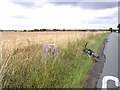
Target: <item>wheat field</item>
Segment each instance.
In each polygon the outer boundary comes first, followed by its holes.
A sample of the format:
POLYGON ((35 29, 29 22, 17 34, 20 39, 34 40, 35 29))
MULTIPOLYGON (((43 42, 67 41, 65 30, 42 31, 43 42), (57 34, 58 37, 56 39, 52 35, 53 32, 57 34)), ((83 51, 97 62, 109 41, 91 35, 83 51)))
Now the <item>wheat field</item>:
MULTIPOLYGON (((26 46, 34 45, 39 44, 37 45, 42 46, 46 44, 56 44, 60 47, 64 48, 68 47, 68 42, 73 42, 77 40, 85 40, 92 36, 95 36, 99 34, 99 35, 105 32, 91 32, 87 31, 89 32, 2 32, 1 35, 1 47, 3 56, 9 55, 9 53, 12 53, 15 48, 24 48, 26 46)), ((93 42, 94 44, 94 41, 93 42)))
POLYGON ((3 50, 6 49, 12 49, 16 47, 22 47, 30 45, 39 44, 41 45, 50 43, 54 43, 60 45, 65 46, 68 41, 72 41, 70 42, 77 40, 77 39, 82 40, 84 40, 90 37, 91 36, 93 36, 104 33, 102 32, 3 32, 2 34, 1 32, 2 39, 1 41, 3 50))

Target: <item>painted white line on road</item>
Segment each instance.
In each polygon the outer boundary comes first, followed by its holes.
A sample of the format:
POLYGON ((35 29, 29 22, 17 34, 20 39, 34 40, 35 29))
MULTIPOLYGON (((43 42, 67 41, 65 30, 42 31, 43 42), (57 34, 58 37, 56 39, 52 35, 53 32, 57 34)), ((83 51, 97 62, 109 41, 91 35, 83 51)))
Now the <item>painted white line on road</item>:
POLYGON ((102 80, 102 88, 107 88, 108 79, 109 80, 113 80, 115 82, 115 86, 118 87, 120 86, 120 83, 118 78, 113 76, 104 76, 102 80))

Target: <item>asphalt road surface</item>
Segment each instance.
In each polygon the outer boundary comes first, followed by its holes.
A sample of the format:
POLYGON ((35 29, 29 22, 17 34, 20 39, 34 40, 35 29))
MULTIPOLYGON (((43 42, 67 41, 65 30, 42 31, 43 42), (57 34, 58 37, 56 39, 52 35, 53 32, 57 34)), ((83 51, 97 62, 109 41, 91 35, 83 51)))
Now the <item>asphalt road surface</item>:
MULTIPOLYGON (((101 74, 97 84, 97 88, 101 88, 102 86, 102 80, 104 76, 113 76, 118 78, 118 48, 119 50, 118 45, 120 45, 120 35, 118 33, 112 32, 114 33, 109 34, 108 38, 107 36, 108 41, 105 46, 104 52, 106 59, 104 65, 103 70, 101 74)), ((107 88, 117 88, 115 85, 114 81, 110 80, 109 80, 107 84, 107 88)), ((120 81, 120 78, 119 79, 120 81)))

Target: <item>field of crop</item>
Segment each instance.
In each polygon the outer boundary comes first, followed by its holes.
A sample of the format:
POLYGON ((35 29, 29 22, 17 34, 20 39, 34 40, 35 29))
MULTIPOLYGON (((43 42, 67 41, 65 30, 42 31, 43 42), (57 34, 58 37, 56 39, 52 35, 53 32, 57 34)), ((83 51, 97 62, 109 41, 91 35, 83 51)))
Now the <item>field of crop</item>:
POLYGON ((89 42, 88 46, 96 52, 98 52, 98 50, 103 41, 108 34, 107 32, 3 32, 0 34, 2 38, 1 43, 2 50, 0 50, 2 53, 1 67, 0 72, 2 76, 2 87, 5 88, 11 88, 15 87, 24 88, 71 88, 82 88, 85 86, 86 82, 87 79, 94 63, 94 61, 89 57, 82 52, 85 42, 89 42), (59 54, 57 59, 55 62, 52 57, 45 63, 41 61, 42 55, 42 46, 46 44, 54 44, 58 45, 59 49, 59 54))

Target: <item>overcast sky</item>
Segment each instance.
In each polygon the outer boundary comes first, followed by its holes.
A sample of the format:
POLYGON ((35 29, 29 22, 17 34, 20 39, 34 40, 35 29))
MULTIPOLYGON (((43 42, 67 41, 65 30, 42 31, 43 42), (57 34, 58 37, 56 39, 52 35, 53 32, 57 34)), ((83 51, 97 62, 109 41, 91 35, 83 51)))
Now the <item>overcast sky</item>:
POLYGON ((118 4, 117 0, 114 0, 114 2, 109 2, 109 0, 105 0, 107 1, 105 2, 95 2, 93 1, 91 2, 87 0, 83 0, 75 2, 62 2, 64 1, 59 2, 55 1, 41 0, 1 0, 0 5, 0 12, 1 10, 0 17, 0 29, 7 29, 11 30, 15 29, 20 30, 29 29, 33 29, 37 28, 39 29, 43 28, 50 29, 64 29, 62 28, 71 29, 107 29, 111 27, 116 29, 117 28, 118 20, 118 4))

